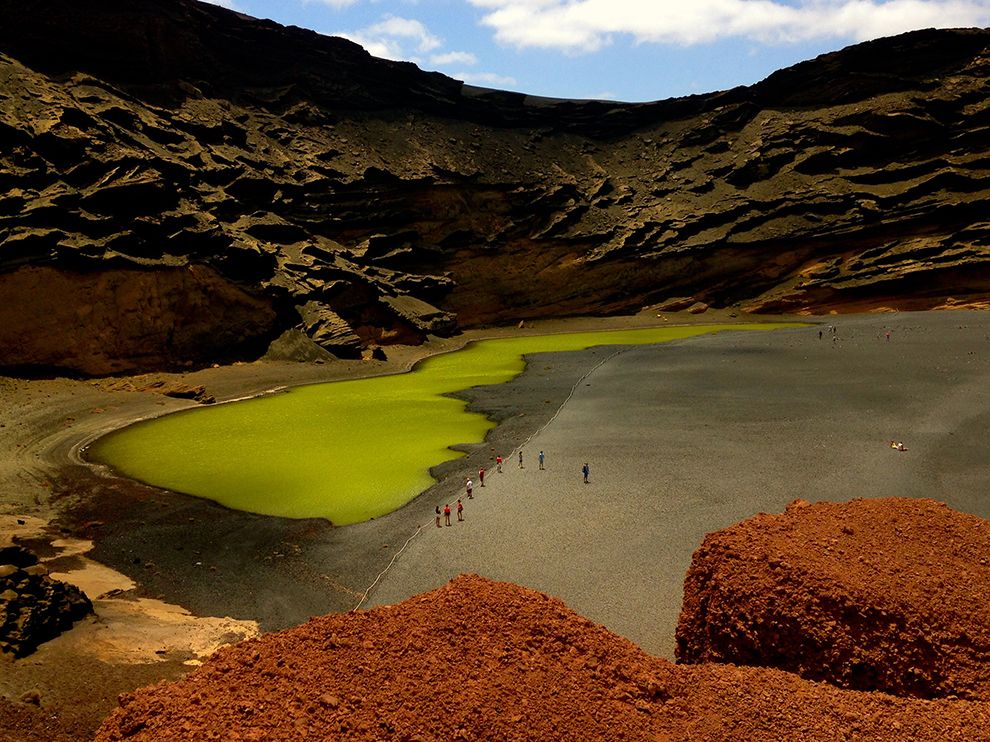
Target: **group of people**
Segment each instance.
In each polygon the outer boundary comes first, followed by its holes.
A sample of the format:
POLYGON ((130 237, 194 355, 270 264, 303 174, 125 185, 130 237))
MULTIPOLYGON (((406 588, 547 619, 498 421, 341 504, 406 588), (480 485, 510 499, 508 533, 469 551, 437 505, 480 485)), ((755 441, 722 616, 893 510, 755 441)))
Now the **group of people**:
POLYGON ((825 330, 819 328, 818 333, 819 340, 822 340, 825 333, 831 335, 834 344, 837 340, 837 327, 831 324, 826 326, 825 330))
MULTIPOLYGON (((442 507, 438 504, 435 509, 435 524, 437 528, 442 527, 441 520, 442 517, 446 526, 451 526, 451 514, 456 511, 457 518, 459 522, 464 520, 463 512, 464 508, 462 500, 458 497, 453 511, 448 502, 442 507)), ((466 499, 473 499, 474 481, 469 477, 465 483, 466 499)), ((584 484, 590 483, 590 466, 586 461, 581 468, 584 484)), ((486 468, 480 467, 478 474, 479 487, 485 487, 486 468)), ((539 450, 538 457, 539 470, 545 470, 545 451, 539 450)), ((495 459, 497 472, 502 472, 502 465, 504 461, 501 455, 497 455, 495 459)), ((524 458, 522 448, 518 453, 518 465, 520 469, 524 468, 524 458)))
MULTIPOLYGON (((439 505, 436 506, 435 511, 435 519, 436 527, 441 527, 441 514, 444 519, 446 526, 451 526, 451 515, 452 511, 449 503, 444 505, 442 512, 439 505)), ((456 512, 458 521, 463 521, 463 505, 461 499, 458 499, 456 503, 456 512)))

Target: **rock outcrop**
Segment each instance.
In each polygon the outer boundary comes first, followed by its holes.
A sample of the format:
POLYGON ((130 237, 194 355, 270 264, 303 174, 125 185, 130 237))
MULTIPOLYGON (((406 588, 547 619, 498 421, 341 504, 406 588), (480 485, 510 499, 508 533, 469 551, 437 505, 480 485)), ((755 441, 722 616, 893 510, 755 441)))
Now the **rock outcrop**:
POLYGON ((967 702, 927 702, 845 691, 774 670, 721 666, 681 667, 643 653, 638 647, 573 613, 562 602, 524 588, 465 575, 444 587, 396 605, 362 612, 316 618, 301 626, 223 649, 187 677, 122 695, 119 708, 104 721, 96 740, 248 739, 299 740, 338 738, 353 740, 502 739, 506 740, 809 739, 986 739, 990 713, 988 704, 967 702))
POLYGON ((783 70, 752 87, 653 103, 553 100, 475 88, 408 64, 375 59, 350 42, 251 18, 192 0, 0 0, 0 287, 19 299, 1 318, 0 366, 37 371, 54 368, 98 375, 168 368, 257 355, 288 330, 303 332, 334 355, 356 357, 369 346, 413 342, 466 327, 547 316, 625 312, 685 296, 691 305, 775 312, 985 306, 990 295, 990 96, 990 30, 924 31, 866 43, 783 70), (66 306, 48 316, 59 291, 66 306), (147 336, 133 325, 139 315, 147 325, 147 336))
POLYGON ((685 663, 721 662, 777 668, 846 688, 926 698, 990 699, 990 521, 960 513, 932 500, 887 499, 813 504, 796 501, 782 515, 763 514, 708 536, 695 554, 685 582, 684 604, 677 631, 677 659, 685 663))
POLYGON ((31 552, 21 547, 0 547, 0 651, 11 653, 16 657, 23 657, 32 653, 41 644, 71 628, 74 623, 92 612, 92 604, 85 594, 74 586, 49 578, 47 570, 31 552))

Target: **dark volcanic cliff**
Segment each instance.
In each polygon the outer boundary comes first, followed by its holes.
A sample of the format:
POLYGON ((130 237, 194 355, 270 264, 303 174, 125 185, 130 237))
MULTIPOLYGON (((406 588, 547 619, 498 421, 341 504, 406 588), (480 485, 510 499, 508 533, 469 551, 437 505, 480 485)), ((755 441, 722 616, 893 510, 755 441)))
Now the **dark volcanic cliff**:
POLYGON ((469 326, 552 315, 616 313, 679 296, 749 311, 810 311, 984 305, 990 295, 990 30, 926 31, 863 44, 778 72, 755 87, 647 104, 561 101, 476 89, 412 65, 375 59, 350 42, 257 20, 189 0, 94 0, 83 7, 68 0, 0 0, 0 347, 0 366, 104 374, 257 356, 285 330, 298 329, 337 355, 357 355, 368 345, 407 342, 469 326))

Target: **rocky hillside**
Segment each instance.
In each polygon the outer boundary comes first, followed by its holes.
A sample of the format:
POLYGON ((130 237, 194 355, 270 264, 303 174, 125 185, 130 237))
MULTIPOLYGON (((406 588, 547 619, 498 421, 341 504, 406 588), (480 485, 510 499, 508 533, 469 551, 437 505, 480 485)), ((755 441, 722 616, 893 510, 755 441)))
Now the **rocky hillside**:
POLYGON ((757 86, 646 104, 551 100, 475 88, 411 65, 374 59, 351 42, 257 20, 191 0, 0 0, 0 297, 0 366, 36 372, 57 369, 99 375, 257 357, 279 338, 307 338, 338 356, 356 356, 374 345, 413 341, 465 327, 548 316, 626 312, 674 298, 766 312, 984 306, 990 296, 990 30, 924 31, 860 45, 776 73, 757 86))

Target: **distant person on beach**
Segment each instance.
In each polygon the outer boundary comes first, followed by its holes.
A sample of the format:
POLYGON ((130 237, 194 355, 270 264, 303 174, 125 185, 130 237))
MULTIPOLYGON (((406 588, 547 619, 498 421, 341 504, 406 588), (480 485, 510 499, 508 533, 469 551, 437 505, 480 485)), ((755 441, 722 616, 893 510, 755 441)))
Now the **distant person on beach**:
POLYGON ((450 519, 451 509, 449 504, 445 504, 444 509, 444 515, 446 527, 451 525, 450 519))
POLYGON ((503 460, 501 456, 500 455, 496 457, 496 462, 497 472, 502 472, 502 464, 503 460))
POLYGON ((485 487, 485 475, 486 471, 483 467, 479 469, 479 482, 481 487, 485 487))
POLYGON ((589 465, 586 461, 582 467, 583 479, 584 483, 589 483, 590 469, 589 465))
POLYGON ((466 484, 466 491, 468 499, 473 499, 473 483, 471 479, 467 479, 466 484))
POLYGON ((823 337, 823 333, 821 329, 819 329, 818 334, 819 341, 820 339, 821 341, 823 337))
POLYGON ((518 458, 519 468, 523 468, 523 453, 521 449, 518 454, 518 458))
POLYGON ((887 342, 891 341, 890 340, 891 334, 890 330, 887 330, 885 333, 885 337, 887 342))
POLYGON ((540 470, 544 470, 544 464, 545 456, 544 451, 541 450, 538 455, 539 464, 539 468, 540 470))
POLYGON ((436 523, 436 527, 441 527, 441 512, 438 504, 435 509, 436 518, 435 519, 436 523))
POLYGON ((457 515, 458 521, 464 521, 463 514, 463 506, 462 502, 459 498, 456 505, 457 515))
POLYGON ((906 451, 907 449, 902 442, 898 442, 891 439, 890 444, 890 448, 900 451, 906 451))

